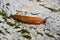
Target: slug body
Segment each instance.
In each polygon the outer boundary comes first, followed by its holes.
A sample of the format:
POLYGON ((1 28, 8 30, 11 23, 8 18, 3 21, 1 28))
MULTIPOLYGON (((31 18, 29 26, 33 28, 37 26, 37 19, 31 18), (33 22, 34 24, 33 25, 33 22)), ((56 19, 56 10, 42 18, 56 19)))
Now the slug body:
POLYGON ((35 24, 43 24, 44 23, 44 19, 35 17, 27 16, 26 16, 15 14, 16 15, 12 15, 12 18, 16 20, 18 20, 24 23, 35 24))

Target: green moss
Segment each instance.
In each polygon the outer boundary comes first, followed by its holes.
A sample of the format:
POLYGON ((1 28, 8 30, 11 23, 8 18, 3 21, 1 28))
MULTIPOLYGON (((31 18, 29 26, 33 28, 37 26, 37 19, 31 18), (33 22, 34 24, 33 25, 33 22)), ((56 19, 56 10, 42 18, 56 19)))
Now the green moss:
POLYGON ((10 22, 5 22, 10 26, 13 26, 16 25, 10 22))
POLYGON ((6 16, 1 17, 3 18, 6 23, 7 19, 6 16))
POLYGON ((0 14, 6 23, 7 19, 10 19, 11 17, 12 16, 8 16, 6 12, 5 13, 3 9, 2 12, 0 10, 0 14))
POLYGON ((15 20, 14 21, 16 26, 17 23, 17 26, 21 25, 21 23, 19 21, 15 20))
POLYGON ((31 36, 30 35, 22 34, 23 37, 26 38, 30 40, 31 38, 31 36))
POLYGON ((2 9, 2 13, 0 10, 0 15, 4 17, 2 17, 6 22, 8 15, 7 17, 6 11, 5 13, 2 9))
POLYGON ((6 14, 3 10, 2 13, 0 10, 0 15, 5 16, 6 16, 6 14))
POLYGON ((28 30, 24 29, 21 30, 17 32, 26 33, 30 33, 28 30))
POLYGON ((5 13, 2 9, 2 13, 0 10, 0 15, 3 15, 1 16, 7 17, 6 11, 5 13))
POLYGON ((29 31, 25 29, 21 29, 21 30, 17 32, 21 32, 21 36, 28 39, 29 40, 31 39, 31 36, 29 31))
MULTIPOLYGON (((2 12, 0 10, 0 14, 6 23, 10 26, 14 26, 14 24, 10 22, 7 22, 7 19, 10 19, 12 17, 8 17, 6 13, 6 11, 5 13, 3 9, 2 12)), ((8 5, 8 4, 7 3, 7 5, 8 5)))

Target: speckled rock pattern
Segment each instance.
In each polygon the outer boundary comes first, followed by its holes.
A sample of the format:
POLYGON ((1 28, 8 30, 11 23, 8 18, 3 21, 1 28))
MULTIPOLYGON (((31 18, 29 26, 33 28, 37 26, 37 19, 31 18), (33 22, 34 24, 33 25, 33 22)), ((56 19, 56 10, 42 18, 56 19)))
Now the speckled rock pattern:
POLYGON ((60 0, 0 0, 0 40, 60 40, 60 0), (13 19, 10 15, 12 14, 13 15, 17 13, 21 15, 32 16, 41 18, 46 19, 46 20, 45 24, 36 25, 32 24, 30 24, 22 23, 13 19))

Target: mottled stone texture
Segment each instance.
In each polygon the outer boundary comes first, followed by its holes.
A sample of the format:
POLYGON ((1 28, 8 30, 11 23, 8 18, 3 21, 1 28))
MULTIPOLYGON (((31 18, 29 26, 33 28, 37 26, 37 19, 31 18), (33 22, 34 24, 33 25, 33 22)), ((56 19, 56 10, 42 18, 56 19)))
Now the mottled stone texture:
POLYGON ((60 40, 60 0, 0 0, 0 40, 60 40), (12 13, 12 15, 16 14, 16 13, 21 15, 30 16, 42 18, 47 20, 46 21, 45 24, 41 24, 37 25, 30 24, 22 23, 13 19, 11 16, 12 13))

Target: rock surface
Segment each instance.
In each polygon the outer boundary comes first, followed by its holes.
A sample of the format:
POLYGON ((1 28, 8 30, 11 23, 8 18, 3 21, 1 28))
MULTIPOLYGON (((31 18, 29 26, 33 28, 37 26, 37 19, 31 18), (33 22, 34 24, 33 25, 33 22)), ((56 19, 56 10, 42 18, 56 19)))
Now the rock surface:
POLYGON ((0 0, 0 40, 60 40, 60 0, 0 0), (46 21, 46 22, 47 23, 38 25, 28 24, 22 23, 18 21, 17 21, 12 18, 11 17, 10 15, 12 14, 13 15, 17 13, 23 15, 29 16, 33 16, 41 18, 45 18, 43 19, 47 18, 46 21))

